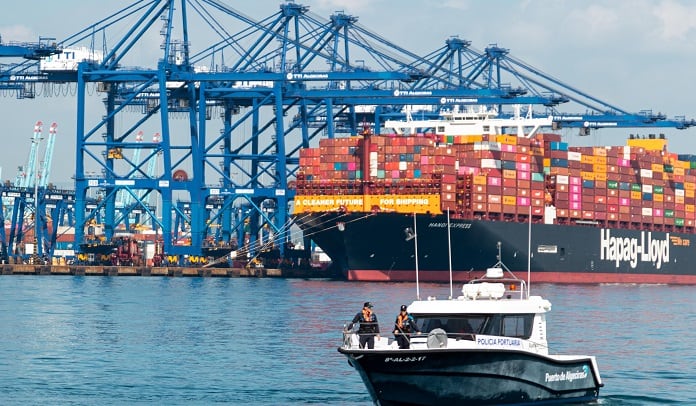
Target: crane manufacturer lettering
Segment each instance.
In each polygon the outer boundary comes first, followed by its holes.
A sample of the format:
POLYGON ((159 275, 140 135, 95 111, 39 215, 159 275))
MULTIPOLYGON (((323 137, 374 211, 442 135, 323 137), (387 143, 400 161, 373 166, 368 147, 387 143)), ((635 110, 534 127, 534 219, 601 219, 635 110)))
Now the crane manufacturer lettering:
POLYGON ((669 262, 670 244, 669 246, 670 237, 668 232, 663 240, 651 238, 653 233, 642 231, 640 238, 620 237, 612 237, 610 230, 602 229, 600 240, 600 260, 615 261, 617 269, 621 262, 629 262, 631 268, 636 268, 638 261, 645 262, 650 262, 654 264, 656 269, 660 269, 663 263, 669 262))

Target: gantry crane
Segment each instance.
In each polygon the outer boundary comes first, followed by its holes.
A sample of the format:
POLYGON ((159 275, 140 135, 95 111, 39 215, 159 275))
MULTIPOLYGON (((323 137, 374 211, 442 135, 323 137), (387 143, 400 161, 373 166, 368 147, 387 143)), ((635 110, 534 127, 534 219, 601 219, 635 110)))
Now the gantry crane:
POLYGON ((103 46, 104 58, 83 58, 74 70, 30 71, 25 64, 0 72, 0 87, 20 84, 76 82, 77 90, 75 201, 76 245, 84 240, 85 226, 100 216, 108 239, 130 214, 116 209, 118 196, 125 190, 134 198, 129 210, 142 210, 162 232, 165 252, 171 257, 201 255, 211 229, 226 243, 238 238, 240 228, 252 248, 262 229, 275 236, 287 236, 288 209, 295 192, 289 186, 297 171, 299 149, 315 144, 319 138, 358 133, 362 121, 369 121, 377 132, 384 120, 405 117, 405 106, 431 106, 422 114, 434 114, 454 106, 494 105, 503 116, 511 105, 536 105, 539 115, 552 115, 558 126, 588 128, 615 127, 691 127, 694 121, 645 112, 631 113, 588 95, 511 56, 506 49, 493 45, 477 52, 469 42, 455 37, 446 40, 444 46, 422 57, 359 25, 357 17, 338 12, 325 19, 310 13, 308 7, 292 2, 281 3, 276 13, 257 21, 216 0, 138 0, 60 42, 66 48, 93 41, 97 35, 117 40, 103 46), (132 51, 151 31, 162 36, 161 50, 151 52, 152 60, 138 62, 147 66, 132 68, 132 51), (91 89, 96 89, 104 99, 105 113, 99 117, 87 116, 85 105, 91 89), (142 126, 156 127, 162 141, 133 143, 126 140, 142 126), (148 154, 139 162, 123 158, 129 149, 140 149, 148 154), (154 175, 142 166, 154 158, 162 161, 162 171, 154 175), (88 207, 88 191, 98 189, 104 198, 88 207), (572 105, 586 111, 581 114, 564 114, 558 108, 572 105), (155 194, 160 204, 155 208, 146 203, 155 194), (126 33, 119 37, 106 34, 112 30, 126 33))

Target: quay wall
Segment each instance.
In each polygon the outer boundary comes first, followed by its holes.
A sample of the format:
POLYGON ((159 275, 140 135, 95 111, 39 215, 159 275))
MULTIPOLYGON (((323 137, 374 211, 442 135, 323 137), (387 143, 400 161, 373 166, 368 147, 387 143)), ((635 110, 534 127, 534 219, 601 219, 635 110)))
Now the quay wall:
POLYGON ((259 268, 224 268, 202 267, 166 267, 102 266, 62 265, 1 264, 0 269, 0 275, 63 275, 86 276, 155 276, 178 277, 266 277, 289 278, 334 278, 333 274, 325 270, 305 269, 281 269, 259 268))

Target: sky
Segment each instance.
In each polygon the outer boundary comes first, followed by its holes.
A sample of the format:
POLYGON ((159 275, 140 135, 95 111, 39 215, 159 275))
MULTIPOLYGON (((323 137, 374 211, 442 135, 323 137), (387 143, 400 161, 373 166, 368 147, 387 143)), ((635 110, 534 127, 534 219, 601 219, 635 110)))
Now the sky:
MULTIPOLYGON (((513 1, 493 0, 309 0, 297 3, 310 7, 310 12, 326 18, 338 10, 357 17, 359 24, 401 46, 422 56, 440 47, 453 35, 471 42, 473 47, 480 50, 492 44, 508 49, 510 54, 574 87, 624 110, 635 112, 645 110, 696 119, 696 82, 693 77, 696 64, 696 2, 684 0, 616 0, 612 1, 534 0, 513 1)), ((38 120, 44 121, 44 136, 53 121, 59 125, 50 180, 58 186, 70 187, 75 165, 75 144, 76 98, 70 95, 18 100, 14 96, 0 93, 0 114, 5 145, 0 150, 1 179, 14 180, 18 165, 24 165, 28 159, 34 123, 38 120)), ((65 38, 130 3, 126 1, 66 0, 57 1, 25 0, 5 7, 0 15, 0 33, 3 41, 36 41, 39 36, 65 38)), ((685 130, 664 129, 639 131, 665 133, 669 139, 669 149, 674 152, 696 154, 696 127, 685 130)), ((282 2, 265 0, 249 1, 220 0, 254 19, 262 19, 275 13, 282 2)), ((636 130, 627 129, 619 131, 601 130, 581 139, 571 134, 565 134, 571 144, 622 145, 628 133, 636 130)), ((150 38, 136 49, 145 66, 153 67, 150 56, 160 52, 158 43, 150 38)), ((102 114, 98 100, 93 100, 92 114, 102 114)), ((119 33, 112 33, 111 42, 119 33)))

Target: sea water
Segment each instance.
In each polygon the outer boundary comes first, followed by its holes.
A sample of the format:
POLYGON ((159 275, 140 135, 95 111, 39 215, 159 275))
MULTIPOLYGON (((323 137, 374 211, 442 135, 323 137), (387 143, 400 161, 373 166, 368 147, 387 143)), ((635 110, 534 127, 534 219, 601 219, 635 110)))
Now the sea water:
MULTIPOLYGON (((368 405, 372 403, 358 374, 337 351, 343 326, 361 309, 363 301, 373 301, 384 336, 389 332, 401 304, 409 304, 417 295, 444 298, 450 296, 450 285, 399 283, 365 283, 301 279, 26 276, 1 276, 0 281, 0 399, 2 405, 207 404, 299 404, 368 405)), ((695 287, 624 285, 536 285, 531 291, 550 300, 553 306, 547 322, 551 353, 596 355, 605 387, 601 389, 599 405, 628 405, 696 404, 696 314, 695 287)), ((456 296, 461 287, 454 286, 452 291, 456 296)))

